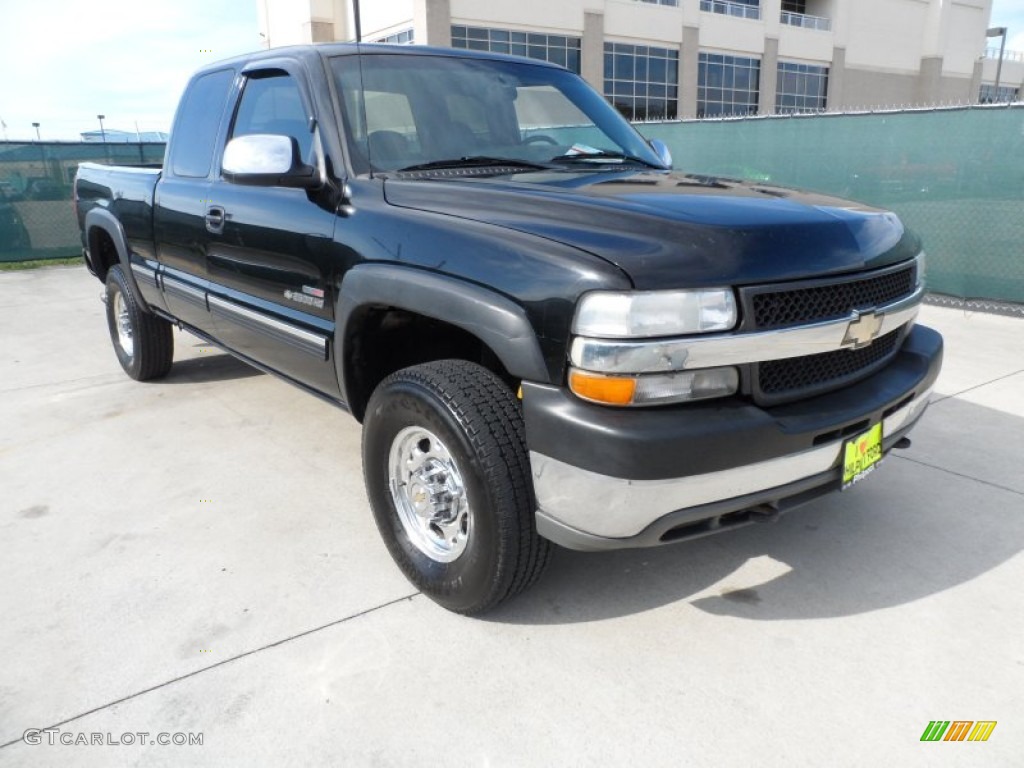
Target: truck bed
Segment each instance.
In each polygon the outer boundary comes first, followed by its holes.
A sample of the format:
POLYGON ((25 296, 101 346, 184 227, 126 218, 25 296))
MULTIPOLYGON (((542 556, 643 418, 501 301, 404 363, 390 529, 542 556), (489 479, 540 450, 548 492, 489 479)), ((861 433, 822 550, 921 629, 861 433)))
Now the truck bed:
POLYGON ((97 207, 109 210, 123 226, 127 242, 132 250, 148 255, 155 252, 153 220, 153 204, 156 185, 162 174, 161 168, 107 165, 92 163, 82 163, 79 168, 75 185, 76 214, 80 228, 85 231, 85 220, 90 211, 97 207))

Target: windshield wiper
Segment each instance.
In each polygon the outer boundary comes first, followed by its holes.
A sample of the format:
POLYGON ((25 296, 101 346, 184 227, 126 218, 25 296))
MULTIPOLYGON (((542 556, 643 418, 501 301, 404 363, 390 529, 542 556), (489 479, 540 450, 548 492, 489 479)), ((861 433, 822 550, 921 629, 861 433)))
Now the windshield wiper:
POLYGON ((410 172, 436 170, 454 168, 470 168, 496 166, 520 168, 534 170, 547 170, 551 166, 510 158, 483 156, 469 156, 465 157, 440 160, 409 166, 400 169, 396 172, 410 172))
POLYGON ((638 163, 648 167, 664 170, 661 166, 638 157, 619 152, 603 150, 587 151, 557 156, 549 161, 556 164, 591 163, 605 161, 613 161, 638 163))

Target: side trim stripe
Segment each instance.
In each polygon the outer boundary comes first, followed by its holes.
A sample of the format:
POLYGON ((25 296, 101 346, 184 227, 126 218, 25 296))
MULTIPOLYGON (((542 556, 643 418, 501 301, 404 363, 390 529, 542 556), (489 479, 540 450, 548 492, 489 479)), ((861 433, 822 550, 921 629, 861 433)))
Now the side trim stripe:
POLYGON ((207 310, 207 296, 205 292, 169 276, 164 273, 162 280, 165 293, 168 293, 177 298, 179 298, 207 310))
POLYGON ((131 268, 137 280, 144 282, 153 287, 158 287, 156 271, 142 264, 135 262, 131 262, 131 268))
POLYGON ((327 337, 299 328, 287 323, 248 309, 229 301, 210 295, 208 299, 211 312, 224 318, 292 346, 321 360, 327 360, 327 337))

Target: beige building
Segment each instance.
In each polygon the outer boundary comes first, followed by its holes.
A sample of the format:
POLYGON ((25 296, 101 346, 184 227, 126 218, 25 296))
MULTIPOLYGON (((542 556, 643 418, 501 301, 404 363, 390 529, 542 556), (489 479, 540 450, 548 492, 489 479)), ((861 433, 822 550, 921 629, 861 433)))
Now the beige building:
MULTIPOLYGON (((653 119, 974 103, 983 97, 1019 98, 1024 65, 1011 51, 1003 65, 999 95, 992 91, 996 69, 986 35, 993 0, 514 0, 361 0, 362 40, 449 46, 525 55, 556 62, 580 73, 632 119, 653 119)), ((262 29, 269 46, 355 38, 351 0, 258 0, 262 29)))
POLYGON ((1024 51, 1002 50, 998 47, 988 47, 983 60, 983 70, 980 100, 985 103, 996 102, 1021 101, 1024 97, 1024 51), (1002 63, 1000 67, 1000 55, 1002 63))

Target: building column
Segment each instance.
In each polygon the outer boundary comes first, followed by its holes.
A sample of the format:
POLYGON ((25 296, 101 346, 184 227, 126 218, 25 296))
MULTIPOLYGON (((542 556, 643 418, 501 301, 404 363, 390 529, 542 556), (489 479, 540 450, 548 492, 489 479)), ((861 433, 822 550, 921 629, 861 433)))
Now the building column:
POLYGON ((837 47, 833 49, 832 61, 829 68, 826 99, 826 109, 830 111, 841 111, 845 105, 844 103, 843 84, 844 86, 846 63, 845 65, 846 51, 845 47, 837 47))
MULTIPOLYGON (((350 13, 350 0, 332 0, 333 20, 333 41, 346 41, 354 38, 354 34, 350 33, 350 29, 352 29, 352 21, 349 17, 350 13)), ((263 5, 261 1, 260 5, 261 9, 263 5)))
POLYGON ((773 37, 778 38, 781 31, 781 0, 760 0, 760 6, 762 14, 761 18, 765 26, 765 32, 768 37, 773 37))
POLYGON ((584 23, 581 42, 581 75, 590 85, 603 94, 604 88, 604 12, 598 12, 584 11, 584 23))
POLYGON ((679 96, 677 114, 679 118, 694 118, 697 114, 699 66, 699 27, 684 24, 682 32, 682 41, 679 54, 679 96))
POLYGON ((765 115, 775 114, 778 73, 778 54, 779 42, 777 37, 765 36, 764 53, 761 60, 760 73, 760 82, 758 108, 758 114, 765 115))
POLYGON ((413 15, 413 25, 415 40, 417 44, 446 47, 451 47, 451 5, 450 0, 414 0, 413 15))
POLYGON ((928 6, 922 41, 922 54, 914 97, 917 106, 934 106, 940 102, 942 94, 942 74, 944 63, 943 59, 949 28, 951 4, 946 0, 928 0, 928 6))
POLYGON ((983 75, 984 63, 982 59, 975 62, 970 85, 970 91, 966 103, 970 104, 979 102, 980 98, 980 90, 983 80, 983 75))
POLYGON ((928 6, 925 24, 923 31, 922 46, 923 58, 941 57, 947 46, 952 3, 947 0, 927 0, 928 6))
POLYGON ((922 57, 918 77, 916 92, 916 106, 935 106, 939 104, 941 96, 941 84, 943 65, 943 56, 927 56, 922 57))
POLYGON ((332 42, 336 40, 335 33, 335 25, 333 20, 313 19, 304 25, 304 34, 307 35, 311 43, 321 43, 332 42))

